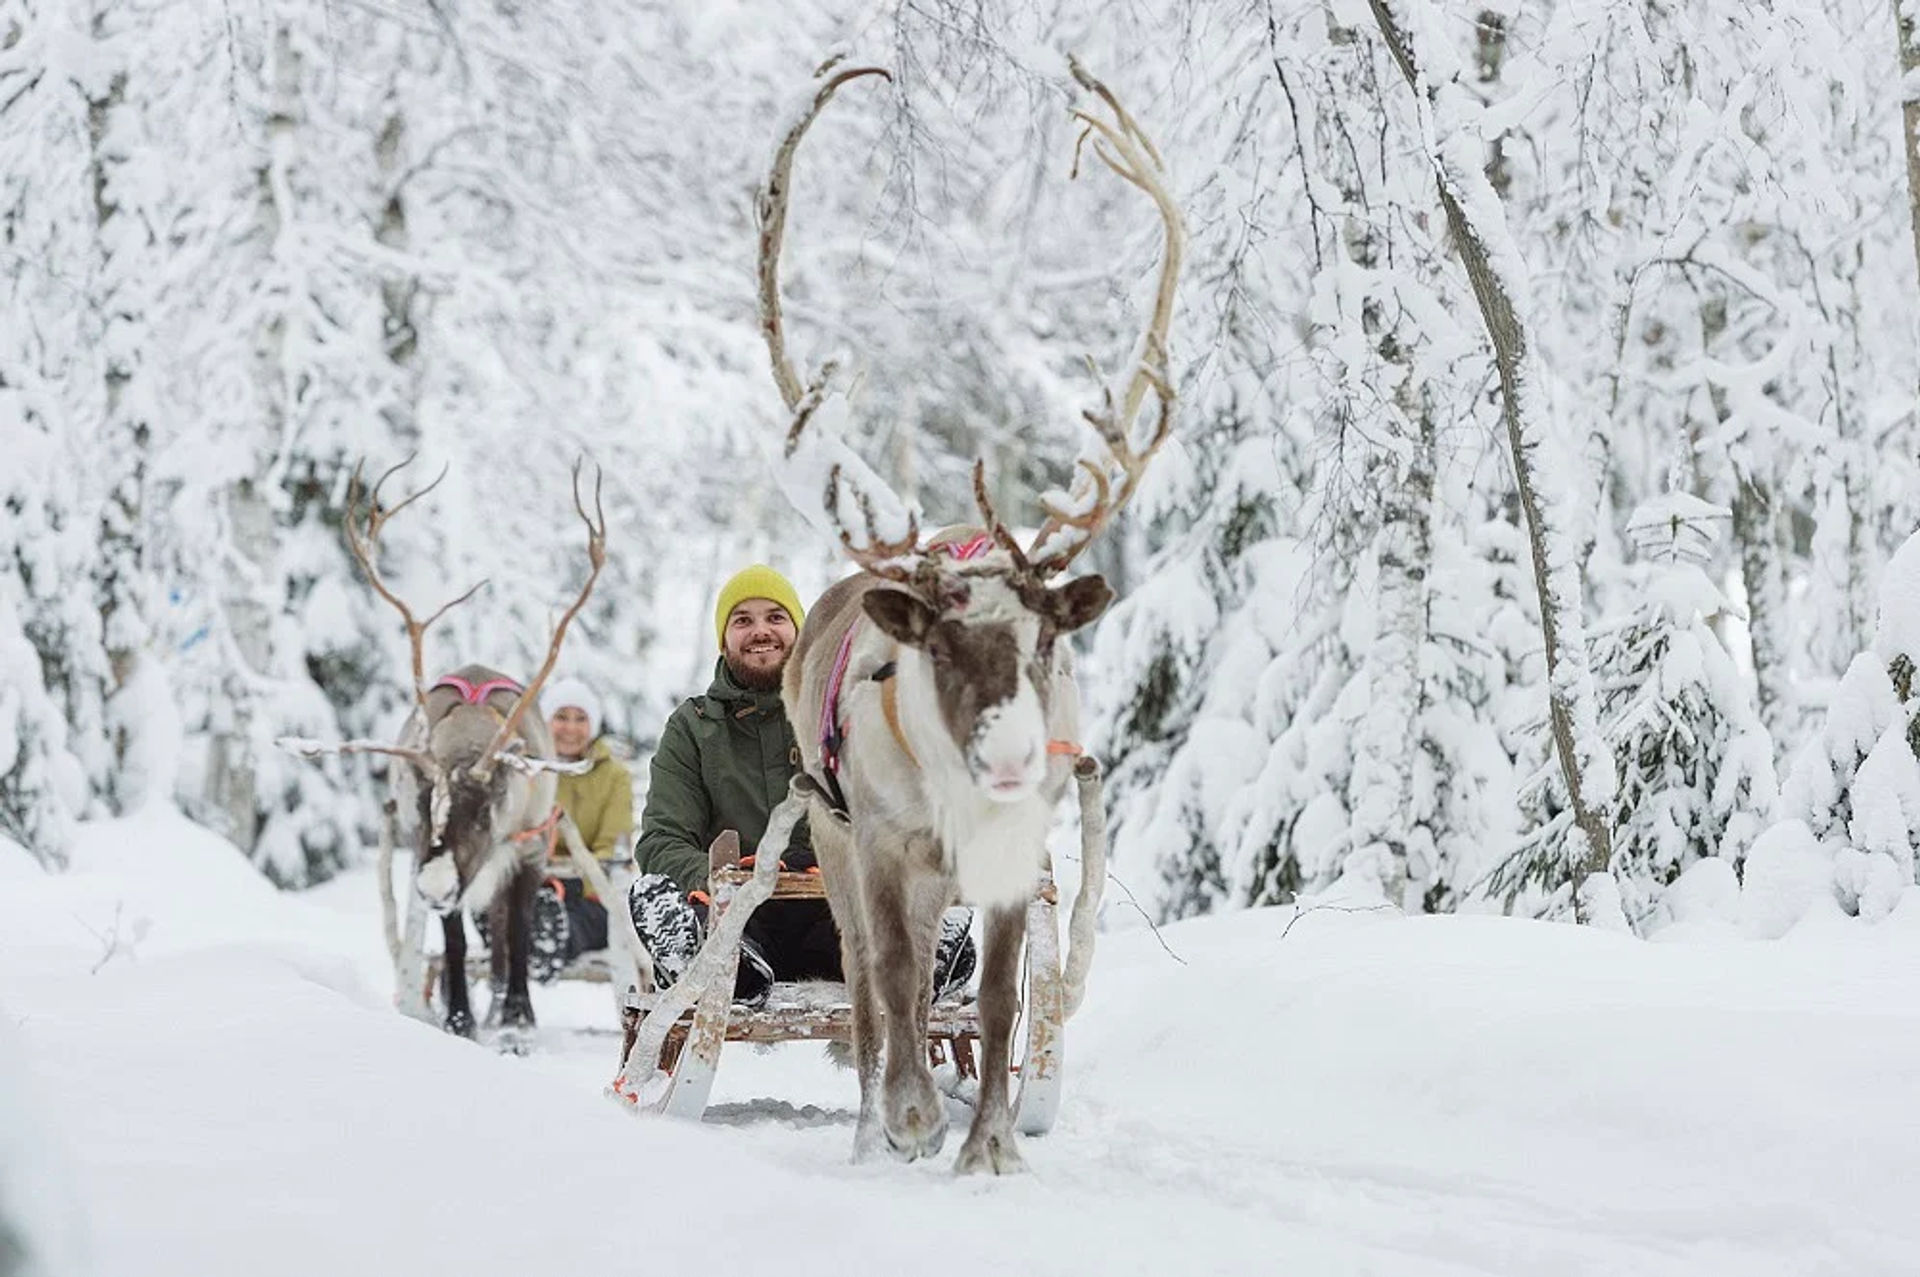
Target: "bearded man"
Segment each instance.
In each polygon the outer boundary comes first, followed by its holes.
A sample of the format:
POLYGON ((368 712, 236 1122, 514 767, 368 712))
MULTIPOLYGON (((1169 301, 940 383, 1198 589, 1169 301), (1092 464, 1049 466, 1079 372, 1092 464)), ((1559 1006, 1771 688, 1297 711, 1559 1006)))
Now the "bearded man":
MULTIPOLYGON (((728 830, 737 835, 742 858, 755 856, 772 808, 785 798, 800 758, 780 695, 782 675, 805 617, 796 592, 783 575, 758 563, 740 571, 722 586, 713 615, 720 655, 706 695, 689 698, 673 712, 662 731, 641 822, 630 903, 637 930, 651 953, 661 987, 670 986, 692 962, 704 934, 711 847, 728 830)), ((734 997, 750 1005, 763 1001, 774 980, 843 979, 839 938, 825 900, 782 900, 765 903, 746 925, 734 997)), ((975 962, 964 914, 944 930, 936 965, 936 991, 963 985, 975 962)), ((816 868, 804 820, 781 857, 785 868, 799 873, 816 868)))

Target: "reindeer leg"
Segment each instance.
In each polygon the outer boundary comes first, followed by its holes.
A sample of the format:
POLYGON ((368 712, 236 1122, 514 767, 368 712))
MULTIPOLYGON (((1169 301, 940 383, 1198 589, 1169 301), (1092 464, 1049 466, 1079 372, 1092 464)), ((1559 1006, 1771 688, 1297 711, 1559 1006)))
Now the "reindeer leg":
POLYGON ((532 904, 540 879, 539 870, 523 865, 515 873, 503 894, 508 899, 506 936, 495 940, 505 944, 507 955, 507 978, 501 1018, 502 1033, 500 1043, 503 1049, 520 1055, 530 1044, 531 1032, 536 1023, 528 988, 532 904))
POLYGON ((1019 1006, 1019 968, 1026 930, 1026 906, 996 907, 987 913, 984 928, 985 944, 979 998, 982 1049, 978 1100, 971 1128, 955 1163, 956 1173, 1007 1174, 1027 1169, 1016 1146, 1009 1092, 1009 1071, 1012 1033, 1019 1006))
POLYGON ((865 938, 850 926, 842 928, 843 967, 851 1010, 852 1054, 860 1091, 860 1099, 855 1136, 854 1163, 866 1162, 881 1151, 883 1143, 878 1101, 881 1092, 882 1024, 871 980, 867 978, 869 954, 865 938))
POLYGON ((840 941, 843 976, 851 1009, 851 1055, 860 1091, 853 1160, 857 1165, 881 1153, 884 1143, 878 1105, 882 1054, 882 1023, 870 978, 872 953, 864 916, 860 869, 846 820, 817 802, 808 809, 813 844, 840 941))
POLYGON ((469 1003, 466 964, 466 940, 464 915, 455 907, 442 915, 444 947, 442 975, 444 1000, 446 1009, 443 1025, 448 1032, 470 1039, 474 1036, 474 1020, 469 1003))
POLYGON ((928 911, 913 906, 944 897, 912 891, 906 875, 897 868, 875 868, 870 858, 863 875, 872 964, 870 970, 884 1020, 885 1052, 881 1102, 884 1133, 893 1152, 907 1161, 939 1153, 947 1128, 945 1107, 932 1076, 925 1049, 925 1015, 931 988, 931 961, 939 909, 929 918, 917 916, 928 911))

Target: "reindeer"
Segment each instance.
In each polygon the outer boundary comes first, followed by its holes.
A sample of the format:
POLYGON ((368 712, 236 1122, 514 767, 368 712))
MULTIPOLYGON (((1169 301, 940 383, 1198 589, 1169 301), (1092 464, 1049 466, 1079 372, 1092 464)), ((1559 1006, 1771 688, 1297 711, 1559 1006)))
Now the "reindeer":
MULTIPOLYGON (((393 780, 397 807, 411 818, 416 869, 412 888, 421 905, 442 917, 444 1028, 458 1036, 473 1037, 475 1027, 468 996, 464 911, 490 912, 494 998, 488 1021, 499 1023, 511 1048, 536 1024, 527 987, 531 913, 556 819, 555 774, 578 766, 555 759, 546 721, 537 711, 538 695, 557 660, 568 626, 589 598, 605 560, 605 519, 596 475, 594 515, 589 516, 582 501, 579 466, 574 471, 574 507, 587 528, 590 571, 580 593, 553 629, 544 663, 524 687, 493 667, 467 664, 427 686, 423 670, 423 634, 449 610, 473 597, 484 581, 443 606, 422 622, 385 582, 376 565, 380 535, 389 519, 436 487, 446 474, 389 508, 381 508, 380 493, 388 479, 411 462, 411 458, 388 470, 374 485, 361 526, 361 468, 356 467, 349 486, 346 532, 349 548, 376 593, 401 614, 409 637, 415 705, 394 745, 362 740, 331 746, 296 741, 284 743, 309 757, 336 752, 382 753, 405 761, 393 780)), ((399 941, 388 917, 389 944, 399 962, 399 941)))
MULTIPOLYGON (((832 586, 814 606, 785 673, 783 695, 811 784, 810 827, 842 945, 852 1016, 853 1056, 861 1093, 855 1140, 856 1161, 887 1147, 907 1161, 939 1152, 947 1120, 924 1050, 934 950, 941 913, 955 899, 983 908, 985 941, 979 997, 982 1057, 977 1109, 955 1165, 959 1173, 1022 1171, 1009 1100, 1009 1063, 1028 905, 1047 867, 1046 832, 1076 756, 1078 698, 1065 636, 1097 619, 1113 596, 1100 575, 1052 584, 1132 495, 1146 465, 1169 435, 1173 397, 1165 372, 1166 342, 1185 235, 1156 150, 1110 92, 1074 62, 1077 81, 1107 107, 1112 121, 1076 111, 1101 160, 1154 201, 1166 240, 1155 307, 1123 391, 1087 417, 1100 434, 1102 453, 1081 460, 1072 491, 1045 505, 1047 517, 1030 545, 1023 547, 992 509, 981 461, 974 464, 973 495, 984 525, 977 537, 923 547, 911 516, 904 535, 886 536, 859 469, 836 463, 827 475, 824 504, 858 573, 832 586), (1159 423, 1138 439, 1133 424, 1149 391, 1159 399, 1159 423), (865 518, 865 537, 855 537, 840 500, 844 486, 865 518)), ((793 157, 806 130, 841 84, 880 68, 834 69, 828 64, 811 105, 781 141, 759 203, 761 317, 776 383, 793 418, 785 449, 791 467, 823 398, 826 376, 806 386, 785 351, 777 271, 793 157)))

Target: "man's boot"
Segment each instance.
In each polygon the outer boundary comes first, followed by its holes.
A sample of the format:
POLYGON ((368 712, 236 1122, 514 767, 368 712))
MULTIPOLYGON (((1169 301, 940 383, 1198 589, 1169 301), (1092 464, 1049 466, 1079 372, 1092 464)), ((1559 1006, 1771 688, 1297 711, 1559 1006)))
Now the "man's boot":
POLYGON ((656 982, 661 989, 669 988, 682 976, 698 954, 704 933, 700 916, 672 879, 660 874, 642 874, 635 879, 629 891, 630 912, 640 939, 652 957, 656 982))
POLYGON ((976 968, 977 952, 971 933, 972 909, 957 907, 946 911, 942 918, 940 933, 934 954, 933 977, 934 1001, 959 995, 966 987, 976 968))

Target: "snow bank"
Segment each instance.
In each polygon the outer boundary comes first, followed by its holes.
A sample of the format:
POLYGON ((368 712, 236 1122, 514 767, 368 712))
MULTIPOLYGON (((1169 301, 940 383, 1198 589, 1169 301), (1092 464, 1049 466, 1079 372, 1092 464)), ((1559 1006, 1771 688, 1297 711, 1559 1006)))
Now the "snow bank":
MULTIPOLYGON (((364 872, 332 885, 325 900, 261 895, 206 836, 170 820, 82 830, 76 874, 11 881, 0 901, 0 998, 40 1070, 38 1113, 65 1143, 90 1215, 97 1272, 169 1277, 234 1272, 323 1277, 351 1271, 493 1274, 734 1271, 772 1264, 793 1275, 905 1270, 949 1261, 1020 1274, 1271 1272, 1409 1274, 1631 1272, 1637 1277, 1910 1271, 1920 1231, 1907 1199, 1920 1126, 1919 912, 1908 901, 1879 928, 1798 926, 1780 943, 1659 943, 1512 919, 1270 909, 1104 936, 1085 1009, 1067 1031, 1068 1091, 1060 1127, 1024 1148, 1034 1174, 1007 1181, 954 1181, 949 1149, 928 1164, 849 1166, 854 1084, 813 1046, 728 1051, 707 1123, 635 1120, 599 1098, 617 1051, 604 987, 537 988, 541 1053, 505 1058, 403 1018, 352 988, 378 935, 373 887, 364 872), (68 914, 90 919, 118 899, 151 921, 134 952, 108 958, 68 914)), ((1680 895, 1722 917, 1725 885, 1701 882, 1680 895)))

